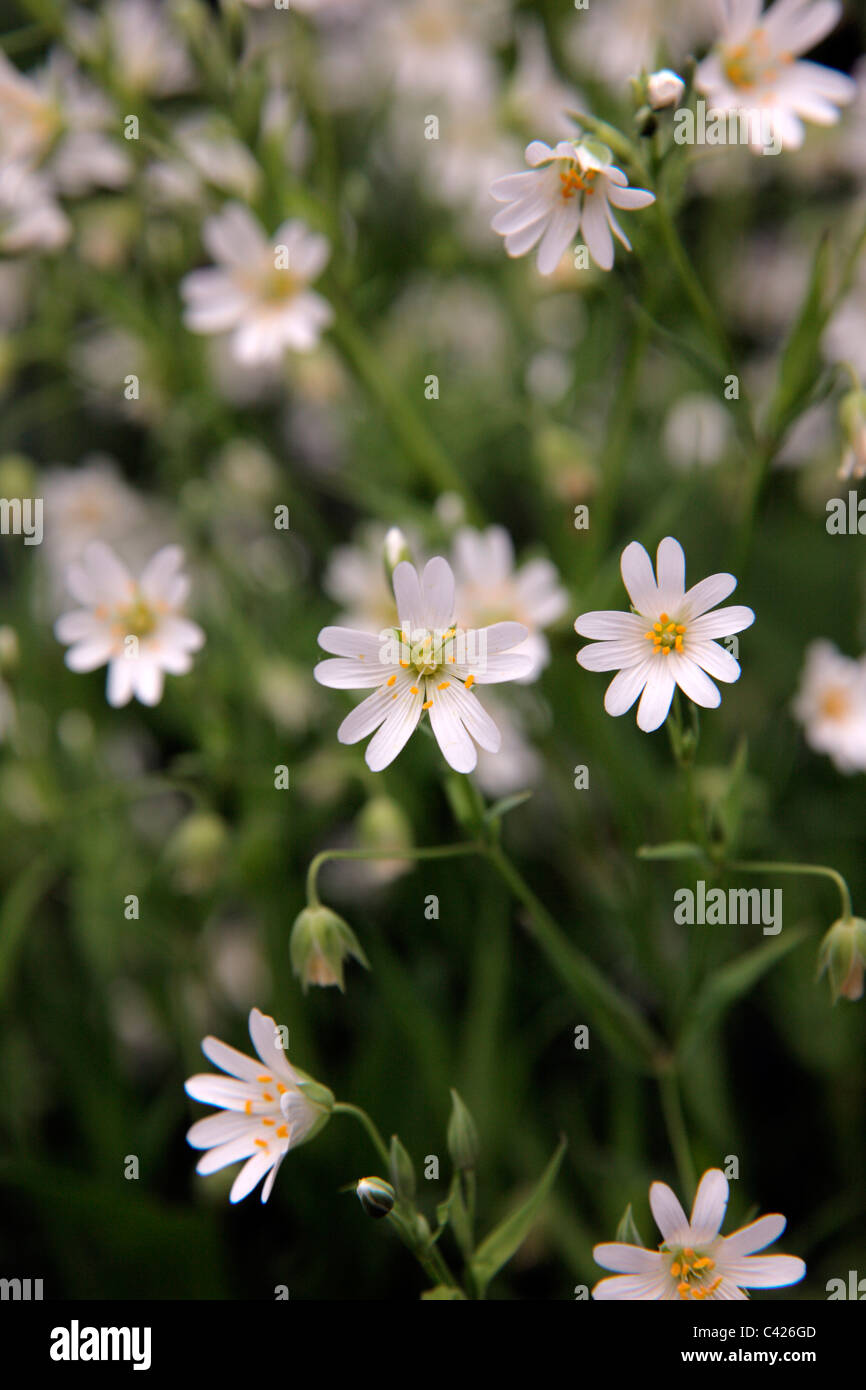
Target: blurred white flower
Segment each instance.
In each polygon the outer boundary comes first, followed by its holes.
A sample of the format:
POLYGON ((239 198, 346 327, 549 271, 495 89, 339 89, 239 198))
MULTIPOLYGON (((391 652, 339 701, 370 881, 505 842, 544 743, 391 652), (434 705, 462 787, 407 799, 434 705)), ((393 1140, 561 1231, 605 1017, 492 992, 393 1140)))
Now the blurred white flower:
POLYGON ((729 1196, 728 1180, 720 1169, 710 1169, 703 1174, 688 1219, 672 1189, 659 1181, 650 1185, 650 1207, 664 1241, 656 1251, 621 1242, 596 1245, 592 1256, 601 1267, 618 1272, 616 1277, 602 1279, 591 1292, 595 1300, 747 1300, 744 1289, 786 1287, 799 1281, 807 1273, 804 1261, 796 1256, 754 1254, 777 1240, 787 1225, 782 1214, 765 1215, 725 1237, 720 1234, 729 1196))
POLYGON ((604 708, 613 716, 623 715, 641 697, 637 715, 637 726, 645 732, 655 731, 665 720, 677 685, 698 706, 716 708, 722 696, 711 678, 732 683, 740 677, 739 663, 714 639, 730 636, 750 626, 755 619, 752 609, 738 605, 709 612, 732 592, 737 582, 733 575, 722 573, 711 576, 685 591, 685 557, 681 546, 672 536, 661 540, 657 552, 657 580, 648 552, 636 541, 628 545, 621 556, 621 574, 633 607, 633 612, 599 611, 585 613, 574 622, 577 633, 596 640, 577 654, 577 660, 586 670, 618 672, 605 693, 604 708))
POLYGON ((517 705, 513 697, 508 703, 496 696, 486 693, 485 700, 488 711, 500 732, 501 740, 499 748, 495 754, 479 749, 475 778, 482 791, 491 798, 502 797, 538 785, 542 780, 544 772, 544 761, 528 736, 524 710, 517 705))
POLYGON ((552 64, 543 25, 536 19, 526 19, 519 24, 517 32, 517 62, 506 93, 507 114, 527 130, 539 130, 548 138, 567 137, 573 133, 574 125, 565 112, 585 110, 585 104, 580 93, 560 79, 552 64))
POLYGON ((178 157, 157 161, 148 166, 147 177, 150 188, 165 203, 199 204, 204 197, 206 184, 223 192, 248 201, 254 197, 262 177, 260 167, 249 150, 232 132, 230 125, 216 113, 208 111, 187 115, 174 126, 173 137, 179 152, 178 157))
POLYGON ((548 559, 535 558, 516 568, 512 541, 507 531, 499 526, 491 526, 482 532, 469 527, 461 528, 454 540, 453 563, 456 585, 455 611, 459 625, 468 628, 479 628, 508 619, 522 623, 529 635, 514 651, 529 658, 530 666, 520 682, 525 683, 535 680, 550 660, 550 650, 542 630, 556 622, 567 609, 568 598, 555 567, 548 559))
POLYGON ((53 197, 50 185, 45 178, 19 160, 5 160, 0 163, 0 250, 8 254, 34 250, 55 250, 69 242, 72 229, 68 218, 53 197))
POLYGON ((803 727, 806 741, 816 752, 828 755, 839 771, 848 774, 866 770, 866 657, 855 660, 845 656, 830 642, 819 639, 808 646, 798 692, 792 704, 793 714, 803 727))
POLYGON ((119 118, 107 98, 80 75, 69 54, 54 49, 45 65, 31 75, 22 75, 0 51, 0 158, 26 161, 46 176, 56 192, 77 197, 96 187, 122 187, 130 175, 132 164, 119 139, 107 133, 109 129, 119 130, 119 118))
POLYGON ((605 0, 601 4, 591 3, 584 9, 575 11, 565 31, 564 40, 569 57, 590 78, 603 80, 617 90, 643 69, 652 70, 656 59, 659 42, 663 39, 673 62, 686 56, 693 46, 710 37, 712 30, 712 6, 689 0, 605 0))
POLYGON ((522 256, 538 246, 538 270, 545 275, 552 274, 579 230, 594 261, 604 270, 612 269, 614 258, 612 231, 628 250, 632 249, 610 206, 630 210, 644 208, 655 201, 653 193, 629 187, 625 174, 611 163, 611 151, 593 142, 561 141, 553 148, 541 141, 532 141, 524 154, 532 170, 500 179, 491 186, 492 197, 509 205, 495 216, 491 227, 505 238, 505 248, 510 256, 522 256))
POLYGON ((713 112, 761 113, 762 120, 752 122, 753 148, 763 149, 768 133, 785 148, 798 149, 805 139, 804 119, 826 127, 839 120, 838 107, 854 100, 856 84, 845 74, 819 64, 799 60, 799 56, 815 46, 835 27, 843 11, 839 0, 776 0, 762 14, 762 0, 720 0, 721 33, 712 51, 698 66, 695 88, 705 95, 713 112))
POLYGON ((188 91, 194 84, 194 71, 184 44, 172 22, 171 6, 160 0, 107 0, 99 15, 75 6, 67 19, 67 39, 76 54, 93 62, 109 63, 114 79, 128 94, 139 93, 162 97, 188 91))
MULTIPOLYGON (((214 1113, 192 1125, 186 1139, 193 1148, 207 1150, 195 1169, 201 1175, 209 1175, 233 1163, 246 1160, 234 1180, 229 1199, 234 1204, 247 1196, 264 1177, 261 1200, 267 1202, 279 1167, 288 1152, 313 1137, 329 1118, 329 1109, 307 1097, 302 1086, 310 1079, 291 1065, 282 1047, 281 1031, 272 1018, 253 1007, 249 1016, 249 1033, 259 1061, 208 1035, 202 1042, 202 1052, 227 1075, 199 1074, 188 1079, 184 1088, 191 1098, 220 1108, 214 1113)), ((316 1093, 325 1096, 324 1088, 316 1087, 316 1093)))
POLYGON ((43 499, 44 521, 44 541, 42 553, 53 572, 64 576, 69 565, 80 556, 89 542, 101 539, 113 545, 125 542, 146 525, 149 514, 144 499, 125 482, 113 461, 103 455, 88 455, 78 468, 48 468, 40 475, 40 494, 43 499))
POLYGON ((320 683, 333 688, 358 689, 375 686, 375 691, 349 714, 338 729, 338 741, 352 745, 375 731, 364 758, 373 772, 389 765, 405 745, 425 712, 429 712, 432 731, 447 762, 458 772, 472 772, 477 762, 476 744, 494 753, 500 746, 499 730, 471 691, 474 684, 492 684, 526 676, 531 662, 513 651, 527 636, 526 628, 515 622, 500 622, 480 630, 461 630, 452 625, 455 607, 455 582, 450 566, 441 556, 429 561, 420 578, 414 566, 404 560, 394 568, 393 581, 399 625, 375 635, 340 627, 326 627, 318 634, 319 645, 338 659, 319 662, 313 674, 320 683))
POLYGON ((70 645, 64 661, 72 671, 89 672, 108 664, 107 699, 114 708, 127 704, 133 696, 145 705, 156 705, 162 697, 165 673, 184 675, 192 668, 192 653, 200 649, 206 638, 201 628, 182 614, 189 590, 189 579, 180 571, 185 557, 179 546, 166 546, 152 557, 136 582, 108 544, 96 541, 87 547, 80 561, 70 566, 66 585, 82 607, 59 617, 54 628, 58 640, 70 645))
POLYGON ((725 454, 733 433, 729 411, 714 397, 706 393, 690 393, 680 397, 667 413, 663 434, 664 447, 670 459, 678 468, 687 469, 697 466, 710 466, 718 462, 725 454))
POLYGON ((329 244, 324 236, 312 232, 299 220, 283 222, 270 241, 250 211, 240 203, 230 203, 218 214, 205 221, 202 240, 218 267, 192 271, 182 282, 181 291, 186 303, 185 323, 194 333, 231 333, 232 354, 243 364, 276 363, 288 349, 307 353, 317 345, 322 330, 332 321, 332 309, 322 297, 307 288, 310 282, 318 276, 329 258, 329 244))
POLYGON ((453 103, 463 116, 471 106, 489 105, 497 85, 497 75, 489 45, 503 36, 505 13, 501 0, 406 0, 398 6, 385 6, 381 12, 381 45, 397 91, 415 100, 440 98, 453 103))
POLYGON ((659 110, 671 106, 677 105, 685 89, 685 83, 679 75, 668 67, 652 73, 647 80, 647 93, 649 103, 653 110, 659 110))

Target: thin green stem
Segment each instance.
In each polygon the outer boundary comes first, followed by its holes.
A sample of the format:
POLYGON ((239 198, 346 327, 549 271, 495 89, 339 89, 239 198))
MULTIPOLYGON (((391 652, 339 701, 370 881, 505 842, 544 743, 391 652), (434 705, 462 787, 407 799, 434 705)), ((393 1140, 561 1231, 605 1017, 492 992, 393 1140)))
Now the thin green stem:
POLYGON ((366 1131, 384 1164, 386 1172, 390 1171, 390 1154, 378 1129, 371 1117, 360 1107, 344 1102, 335 1102, 332 1109, 333 1114, 344 1114, 352 1116, 359 1121, 366 1131))
POLYGON ((846 920, 853 916, 852 900, 849 888, 845 879, 841 874, 830 866, 768 861, 732 861, 724 865, 725 868, 744 872, 773 873, 827 877, 835 883, 840 895, 842 906, 842 918, 846 920))
POLYGON ((328 849, 317 854, 310 863, 307 874, 306 885, 308 904, 313 907, 320 906, 317 884, 318 875, 322 866, 330 860, 365 860, 388 859, 429 860, 484 854, 484 846, 471 843, 456 843, 458 844, 418 848, 406 847, 348 850, 328 849))
POLYGON ((487 855, 515 896, 528 910, 533 922, 534 938, 562 981, 580 1003, 592 1007, 600 1030, 604 1033, 610 1046, 622 1054, 624 1050, 633 1062, 638 1055, 646 1069, 654 1070, 664 1045, 650 1026, 599 970, 565 935, 559 925, 539 900, 499 845, 492 845, 487 850, 487 855))
POLYGON ((686 1203, 690 1203, 696 1188, 696 1175, 688 1139, 681 1102, 678 1077, 672 1064, 658 1072, 658 1083, 662 1110, 669 1141, 677 1170, 680 1184, 686 1203))

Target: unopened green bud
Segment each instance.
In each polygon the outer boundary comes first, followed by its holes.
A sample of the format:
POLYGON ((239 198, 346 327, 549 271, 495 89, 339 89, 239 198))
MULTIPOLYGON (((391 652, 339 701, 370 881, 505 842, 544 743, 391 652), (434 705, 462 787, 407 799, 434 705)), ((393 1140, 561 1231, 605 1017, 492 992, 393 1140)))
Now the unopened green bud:
POLYGON ((851 917, 837 920, 831 927, 821 942, 818 958, 819 976, 826 972, 829 978, 833 1003, 843 997, 853 1001, 862 998, 864 991, 864 966, 866 962, 866 923, 863 919, 851 917))
POLYGON ((369 963, 353 931, 344 920, 326 906, 318 905, 305 908, 295 920, 290 939, 290 956, 294 973, 300 979, 304 993, 310 985, 335 986, 344 991, 344 960, 350 956, 369 969, 369 963))
POLYGON ((476 1166, 479 1149, 479 1138, 475 1123, 468 1109, 457 1091, 452 1088, 450 1093, 452 1098, 452 1108, 447 1130, 448 1148, 455 1166, 460 1169, 470 1169, 476 1166))
POLYGON ((387 1216, 393 1208, 396 1198, 396 1194, 392 1185, 379 1177, 367 1177, 358 1181, 356 1188, 356 1193, 366 1214, 375 1219, 381 1219, 387 1216))
POLYGON ((210 811, 197 811, 187 816, 174 832, 166 847, 166 857, 174 869, 176 886, 182 892, 196 895, 210 888, 218 877, 223 866, 229 835, 228 829, 221 817, 210 811))
POLYGON ((415 1175, 412 1163, 407 1151, 396 1134, 391 1138, 390 1157, 390 1167, 392 1183, 399 1197, 410 1204, 414 1200, 416 1189, 415 1175))

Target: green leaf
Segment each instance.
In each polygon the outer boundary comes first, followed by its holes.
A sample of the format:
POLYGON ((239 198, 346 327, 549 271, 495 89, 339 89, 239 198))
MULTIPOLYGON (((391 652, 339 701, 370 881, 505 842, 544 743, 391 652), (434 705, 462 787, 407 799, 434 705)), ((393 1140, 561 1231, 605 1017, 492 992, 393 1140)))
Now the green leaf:
POLYGON ((760 979, 780 960, 799 945, 810 933, 804 928, 786 931, 778 937, 738 957, 709 975, 697 995, 682 1033, 678 1047, 680 1052, 686 1052, 694 1040, 721 1017, 732 1004, 749 992, 760 979))
POLYGON ((484 814, 484 820, 489 823, 500 818, 512 810, 523 804, 531 798, 534 793, 530 790, 526 790, 502 798, 491 805, 484 814))
POLYGON ((541 1178, 530 1196, 519 1208, 504 1219, 485 1239, 478 1248, 470 1266, 473 1278, 479 1292, 483 1294, 490 1281, 513 1256, 526 1238, 556 1179, 567 1145, 563 1137, 541 1178))
POLYGON ((632 1206, 629 1202, 618 1225, 615 1238, 617 1242, 625 1243, 646 1248, 643 1240, 637 1228, 633 1215, 632 1206))
POLYGON ((808 287, 783 352, 774 394, 769 408, 766 426, 768 437, 777 443, 806 406, 812 388, 824 368, 820 352, 820 341, 832 310, 832 304, 829 293, 829 280, 832 261, 829 238, 826 233, 820 240, 813 260, 808 287))
POLYGON ((439 1285, 422 1293, 421 1298, 424 1301, 466 1301, 466 1295, 458 1288, 445 1285, 439 1285))
POLYGON ((665 843, 658 845, 640 846, 636 852, 638 858, 645 860, 668 860, 701 859, 706 858, 706 852, 699 844, 692 842, 681 841, 665 843))

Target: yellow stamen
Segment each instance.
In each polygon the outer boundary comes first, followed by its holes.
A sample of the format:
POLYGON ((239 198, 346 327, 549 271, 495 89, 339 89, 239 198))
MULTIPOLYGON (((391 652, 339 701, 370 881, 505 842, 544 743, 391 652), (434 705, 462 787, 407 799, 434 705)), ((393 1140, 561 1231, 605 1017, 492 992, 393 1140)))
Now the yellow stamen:
POLYGON ((441 691, 448 688, 450 684, 450 682, 446 680, 438 684, 437 689, 441 691))
POLYGON ((282 1138, 288 1138, 288 1128, 285 1124, 276 1129, 276 1136, 282 1138))
POLYGON ((681 1271, 680 1266, 678 1262, 673 1262, 670 1268, 670 1271, 673 1277, 678 1277, 681 1271))
POLYGON ((396 682, 397 678, 395 674, 389 677, 386 683, 387 686, 392 687, 396 682))
POLYGON ((422 710, 427 710, 431 708, 433 703, 432 699, 422 703, 422 710))
POLYGON ((410 693, 415 694, 419 693, 419 688, 413 684, 410 688, 410 693))
POLYGON ((267 1150, 269 1144, 265 1141, 260 1139, 255 1139, 254 1142, 257 1146, 267 1150))
POLYGON ((271 1093, 263 1092, 261 1097, 266 1101, 270 1103, 274 1103, 274 1097, 271 1093))
POLYGON ((469 690, 475 681, 475 676, 471 674, 466 677, 465 683, 465 688, 469 690))
POLYGON ((272 1082, 273 1078, 270 1074, 262 1074, 257 1076, 257 1081, 261 1083, 268 1083, 272 1082))

